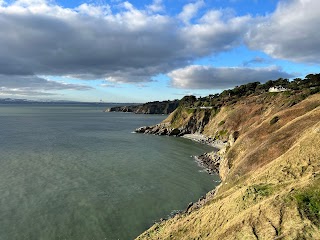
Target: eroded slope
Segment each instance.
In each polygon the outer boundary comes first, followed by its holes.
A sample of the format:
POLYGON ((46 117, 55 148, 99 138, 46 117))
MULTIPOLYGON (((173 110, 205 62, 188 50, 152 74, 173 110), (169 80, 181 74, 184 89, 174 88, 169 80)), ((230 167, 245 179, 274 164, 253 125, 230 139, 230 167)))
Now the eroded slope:
POLYGON ((320 239, 319 221, 320 181, 320 95, 316 94, 293 106, 286 105, 286 100, 280 95, 266 99, 248 98, 233 105, 223 107, 218 113, 213 113, 204 128, 203 133, 213 137, 229 139, 231 144, 220 167, 220 174, 223 180, 216 194, 204 207, 187 214, 183 214, 157 224, 156 224, 137 239, 320 239))

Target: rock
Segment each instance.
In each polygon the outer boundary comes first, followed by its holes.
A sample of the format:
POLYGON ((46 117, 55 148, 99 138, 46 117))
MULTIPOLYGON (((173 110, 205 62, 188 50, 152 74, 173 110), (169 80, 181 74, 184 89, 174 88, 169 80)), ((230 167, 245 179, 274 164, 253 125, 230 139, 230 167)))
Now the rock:
POLYGON ((160 131, 157 132, 157 135, 167 135, 168 131, 166 128, 162 128, 158 130, 160 131))
POLYGON ((196 157, 196 159, 201 166, 205 168, 209 174, 214 174, 212 173, 218 174, 221 160, 221 156, 219 154, 215 153, 206 153, 196 157))
POLYGON ((171 130, 168 135, 171 136, 176 136, 180 134, 180 130, 177 128, 175 128, 171 130))
POLYGON ((137 133, 146 133, 146 131, 147 131, 151 128, 147 126, 143 126, 143 127, 138 128, 134 131, 137 133))
POLYGON ((188 205, 187 209, 185 211, 187 214, 188 212, 193 205, 193 202, 190 202, 188 205))

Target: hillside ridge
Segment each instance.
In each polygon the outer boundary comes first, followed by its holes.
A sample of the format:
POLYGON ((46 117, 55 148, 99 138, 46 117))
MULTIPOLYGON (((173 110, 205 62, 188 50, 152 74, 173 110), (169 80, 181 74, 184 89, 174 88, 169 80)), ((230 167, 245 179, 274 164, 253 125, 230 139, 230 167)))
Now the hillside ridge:
POLYGON ((204 108, 200 108, 196 100, 190 96, 181 100, 178 108, 161 123, 154 126, 138 128, 137 132, 161 135, 180 136, 191 133, 203 134, 207 139, 224 142, 225 147, 218 152, 221 157, 219 164, 219 172, 222 182, 217 189, 209 194, 199 202, 189 206, 187 211, 165 221, 158 222, 136 239, 320 239, 320 149, 320 94, 306 88, 295 91, 274 93, 264 92, 257 94, 251 93, 233 100, 231 94, 226 98, 220 98, 217 105, 212 104, 204 108))

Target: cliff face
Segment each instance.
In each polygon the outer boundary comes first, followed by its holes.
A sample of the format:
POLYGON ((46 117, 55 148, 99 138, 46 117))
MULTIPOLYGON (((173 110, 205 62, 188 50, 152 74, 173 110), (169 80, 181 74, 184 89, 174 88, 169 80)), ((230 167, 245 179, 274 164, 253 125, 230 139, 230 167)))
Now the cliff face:
POLYGON ((228 143, 226 148, 221 153, 225 156, 220 164, 219 173, 223 181, 218 188, 214 196, 207 200, 203 207, 186 213, 178 215, 171 219, 156 224, 150 229, 137 238, 140 239, 320 239, 320 184, 320 94, 311 95, 306 99, 294 105, 290 104, 290 98, 286 93, 272 94, 267 93, 257 96, 249 96, 240 100, 235 103, 226 105, 218 109, 207 109, 180 107, 174 112, 162 123, 153 128, 178 129, 180 134, 184 132, 193 133, 198 132, 215 139, 219 139, 228 143))
POLYGON ((160 101, 150 102, 146 103, 142 105, 133 105, 127 106, 113 107, 109 109, 105 110, 108 112, 132 112, 138 114, 169 114, 173 112, 178 106, 179 105, 179 101, 177 100, 173 100, 175 101, 166 101, 158 102, 160 101))

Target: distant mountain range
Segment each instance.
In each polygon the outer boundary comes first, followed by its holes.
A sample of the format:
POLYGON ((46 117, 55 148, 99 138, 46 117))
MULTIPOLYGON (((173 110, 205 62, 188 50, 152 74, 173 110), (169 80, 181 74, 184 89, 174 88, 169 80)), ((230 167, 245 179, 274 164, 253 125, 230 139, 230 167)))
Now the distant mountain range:
POLYGON ((117 103, 99 102, 82 102, 66 100, 41 100, 43 101, 37 100, 24 99, 8 98, 0 98, 0 104, 80 104, 95 105, 99 104, 100 105, 113 106, 133 105, 133 103, 117 103))

